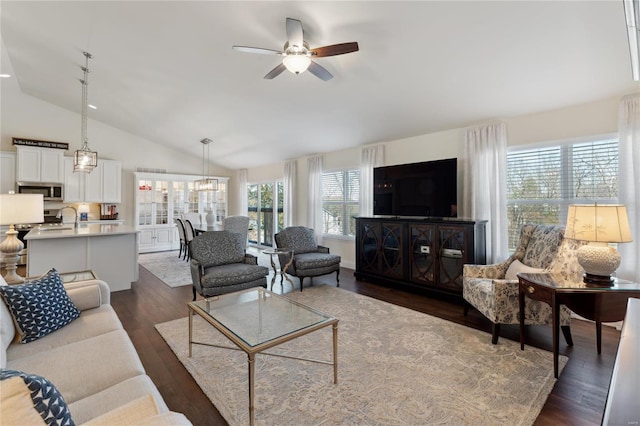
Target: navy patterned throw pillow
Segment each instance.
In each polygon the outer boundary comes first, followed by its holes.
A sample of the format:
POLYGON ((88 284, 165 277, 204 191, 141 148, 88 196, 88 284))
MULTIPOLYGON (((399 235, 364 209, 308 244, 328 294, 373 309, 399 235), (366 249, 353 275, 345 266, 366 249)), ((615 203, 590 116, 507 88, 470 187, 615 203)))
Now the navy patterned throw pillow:
POLYGON ((14 370, 0 369, 0 380, 6 380, 16 377, 20 377, 24 382, 30 394, 34 408, 42 418, 45 424, 50 425, 73 426, 75 425, 67 405, 63 397, 54 385, 46 378, 33 374, 29 374, 14 370))
POLYGON ((58 273, 55 269, 52 269, 40 278, 32 282, 18 285, 0 286, 0 294, 9 308, 19 329, 21 343, 27 343, 47 335, 63 327, 80 316, 80 312, 69 298, 58 273))

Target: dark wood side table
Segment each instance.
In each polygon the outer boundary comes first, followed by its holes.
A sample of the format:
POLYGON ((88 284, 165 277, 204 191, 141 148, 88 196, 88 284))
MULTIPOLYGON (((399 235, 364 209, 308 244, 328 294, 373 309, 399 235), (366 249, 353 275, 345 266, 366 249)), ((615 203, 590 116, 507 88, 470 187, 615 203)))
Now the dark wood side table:
MULTIPOLYGON (((548 273, 518 273, 519 283, 519 304, 520 312, 524 312, 525 304, 525 296, 535 300, 546 302, 551 306, 553 315, 553 342, 554 364, 554 376, 558 378, 559 323, 560 305, 564 304, 575 313, 587 319, 595 321, 596 329, 597 351, 601 354, 601 330, 602 322, 614 322, 623 320, 626 314, 627 302, 630 297, 640 298, 640 284, 617 279, 612 287, 592 287, 581 281, 577 282, 567 281, 560 276, 548 273)), ((524 316, 520 315, 520 337, 521 349, 524 350, 524 316)))

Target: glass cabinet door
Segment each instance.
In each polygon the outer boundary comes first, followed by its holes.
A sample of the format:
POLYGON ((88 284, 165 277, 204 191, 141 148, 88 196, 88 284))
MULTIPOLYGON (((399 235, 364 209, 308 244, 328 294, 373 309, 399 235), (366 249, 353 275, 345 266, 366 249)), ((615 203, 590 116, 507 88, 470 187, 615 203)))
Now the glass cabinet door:
POLYGON ((139 180, 137 189, 138 211, 137 225, 141 226, 148 225, 152 225, 153 202, 152 181, 150 180, 139 180))
POLYGON ((155 208, 155 225, 162 225, 168 223, 169 209, 169 193, 168 195, 169 186, 167 181, 156 181, 154 184, 153 192, 155 208))
POLYGON ((187 182, 179 181, 172 181, 172 186, 173 219, 181 217, 188 211, 187 192, 186 190, 187 186, 187 182))

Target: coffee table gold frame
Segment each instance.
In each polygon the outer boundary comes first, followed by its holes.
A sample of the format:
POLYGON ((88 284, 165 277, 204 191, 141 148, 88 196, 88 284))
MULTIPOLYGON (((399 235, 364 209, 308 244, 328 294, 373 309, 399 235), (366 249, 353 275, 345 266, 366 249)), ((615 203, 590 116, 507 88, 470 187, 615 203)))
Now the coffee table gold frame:
MULTIPOLYGON (((255 356, 259 353, 267 355, 319 363, 333 366, 333 383, 338 384, 338 324, 339 320, 307 306, 271 292, 262 288, 258 288, 262 294, 258 297, 276 297, 285 300, 289 303, 326 317, 325 319, 309 326, 302 327, 294 332, 290 332, 275 338, 253 345, 247 343, 209 313, 195 302, 188 302, 189 314, 189 357, 192 357, 192 344, 244 351, 248 357, 248 374, 249 408, 250 426, 254 424, 255 411, 254 400, 255 376, 255 356), (332 326, 333 338, 333 362, 263 352, 268 349, 328 326, 332 326), (238 348, 193 341, 193 313, 198 315, 229 339, 238 348)), ((205 302, 218 300, 220 296, 205 299, 205 302)))

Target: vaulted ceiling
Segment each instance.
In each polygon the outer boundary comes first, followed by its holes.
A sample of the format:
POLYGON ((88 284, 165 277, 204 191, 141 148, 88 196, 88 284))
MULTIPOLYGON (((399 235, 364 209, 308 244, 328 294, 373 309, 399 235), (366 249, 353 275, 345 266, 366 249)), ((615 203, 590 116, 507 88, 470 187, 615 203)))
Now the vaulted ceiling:
POLYGON ((639 89, 632 80, 622 1, 442 1, 269 2, 263 1, 0 1, 2 43, 10 58, 0 71, 14 73, 22 92, 79 113, 81 67, 84 63, 83 49, 92 53, 88 102, 99 106, 89 117, 161 144, 202 155, 200 139, 211 138, 212 161, 229 168, 251 167, 312 154, 461 127, 487 120, 544 111, 622 95, 639 89), (350 54, 317 59, 335 78, 325 82, 306 72, 297 76, 286 71, 271 81, 262 77, 279 63, 280 57, 233 52, 231 45, 246 45, 281 50, 286 39, 285 20, 288 16, 302 21, 305 39, 313 47, 357 40, 361 50, 350 54))

